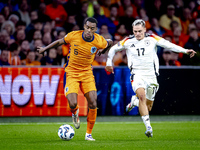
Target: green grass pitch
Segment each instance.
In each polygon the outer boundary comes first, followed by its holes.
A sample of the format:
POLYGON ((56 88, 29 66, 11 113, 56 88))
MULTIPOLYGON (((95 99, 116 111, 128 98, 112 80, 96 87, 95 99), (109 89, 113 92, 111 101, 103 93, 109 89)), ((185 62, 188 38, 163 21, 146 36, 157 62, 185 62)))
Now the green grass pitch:
MULTIPOLYGON (((147 138, 144 133, 146 128, 142 122, 96 122, 93 131, 93 137, 97 141, 86 141, 84 140, 86 128, 86 123, 81 121, 81 125, 80 129, 75 129, 75 134, 74 138, 70 141, 63 141, 58 137, 57 132, 60 125, 65 123, 0 123, 0 150, 66 150, 83 150, 81 149, 96 150, 100 149, 105 150, 105 149, 114 150, 130 150, 128 149, 137 150, 177 150, 192 150, 190 149, 199 150, 200 148, 200 122, 198 121, 194 122, 152 122, 153 132, 154 135, 153 138, 147 138)), ((65 124, 69 124, 73 126, 70 121, 65 124)))

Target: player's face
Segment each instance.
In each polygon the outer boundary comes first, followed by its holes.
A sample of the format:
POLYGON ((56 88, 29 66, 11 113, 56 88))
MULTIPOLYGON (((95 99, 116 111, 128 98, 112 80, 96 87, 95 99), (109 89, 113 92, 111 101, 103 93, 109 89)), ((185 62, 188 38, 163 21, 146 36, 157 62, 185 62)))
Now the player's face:
POLYGON ((97 30, 96 23, 94 23, 87 21, 85 25, 84 23, 84 38, 87 40, 92 40, 94 34, 97 30))
POLYGON ((144 38, 146 30, 146 28, 145 28, 141 25, 135 25, 137 26, 133 26, 133 33, 137 40, 142 40, 144 38))

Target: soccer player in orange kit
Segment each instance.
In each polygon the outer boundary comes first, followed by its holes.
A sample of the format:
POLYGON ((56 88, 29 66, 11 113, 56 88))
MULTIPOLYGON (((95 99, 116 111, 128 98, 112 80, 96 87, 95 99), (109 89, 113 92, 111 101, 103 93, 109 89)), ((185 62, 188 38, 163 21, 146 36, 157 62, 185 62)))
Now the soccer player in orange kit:
POLYGON ((70 110, 72 113, 72 120, 75 127, 77 130, 80 126, 80 122, 78 114, 79 110, 77 103, 77 99, 79 87, 82 91, 88 102, 88 107, 89 109, 87 117, 87 129, 85 137, 85 141, 86 140, 96 141, 92 137, 91 133, 96 120, 97 112, 97 91, 93 74, 92 69, 92 63, 98 50, 98 55, 105 53, 113 45, 113 41, 109 39, 105 39, 100 35, 96 33, 97 29, 97 19, 89 17, 85 20, 84 25, 84 30, 74 31, 69 33, 62 39, 57 40, 50 44, 45 47, 36 47, 40 54, 47 50, 61 45, 65 43, 70 43, 70 49, 68 57, 68 61, 65 66, 65 73, 64 78, 66 78, 66 81, 64 89, 65 95, 69 102, 70 110))

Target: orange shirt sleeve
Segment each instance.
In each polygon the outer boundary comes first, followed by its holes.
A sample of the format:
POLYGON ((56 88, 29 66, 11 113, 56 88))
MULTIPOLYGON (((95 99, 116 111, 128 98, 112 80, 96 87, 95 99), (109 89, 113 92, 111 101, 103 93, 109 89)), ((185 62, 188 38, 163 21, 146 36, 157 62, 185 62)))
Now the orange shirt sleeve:
POLYGON ((64 40, 66 44, 71 42, 71 40, 75 32, 73 31, 71 32, 69 32, 64 38, 64 40))
POLYGON ((99 35, 98 36, 98 41, 99 47, 96 48, 101 49, 105 49, 107 47, 108 43, 107 41, 103 36, 99 35))

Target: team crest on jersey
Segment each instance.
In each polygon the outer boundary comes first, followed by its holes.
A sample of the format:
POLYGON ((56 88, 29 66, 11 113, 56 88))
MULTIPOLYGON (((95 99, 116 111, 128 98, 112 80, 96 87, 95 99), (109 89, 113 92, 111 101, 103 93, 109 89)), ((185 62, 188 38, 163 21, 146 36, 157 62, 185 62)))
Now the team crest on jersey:
POLYGON ((149 46, 150 45, 150 41, 149 40, 145 40, 145 42, 144 40, 145 46, 149 46))
POLYGON ((91 50, 91 54, 94 54, 97 50, 97 48, 96 47, 92 47, 91 50))
POLYGON ((68 86, 67 88, 66 86, 65 92, 67 93, 69 90, 68 86))

